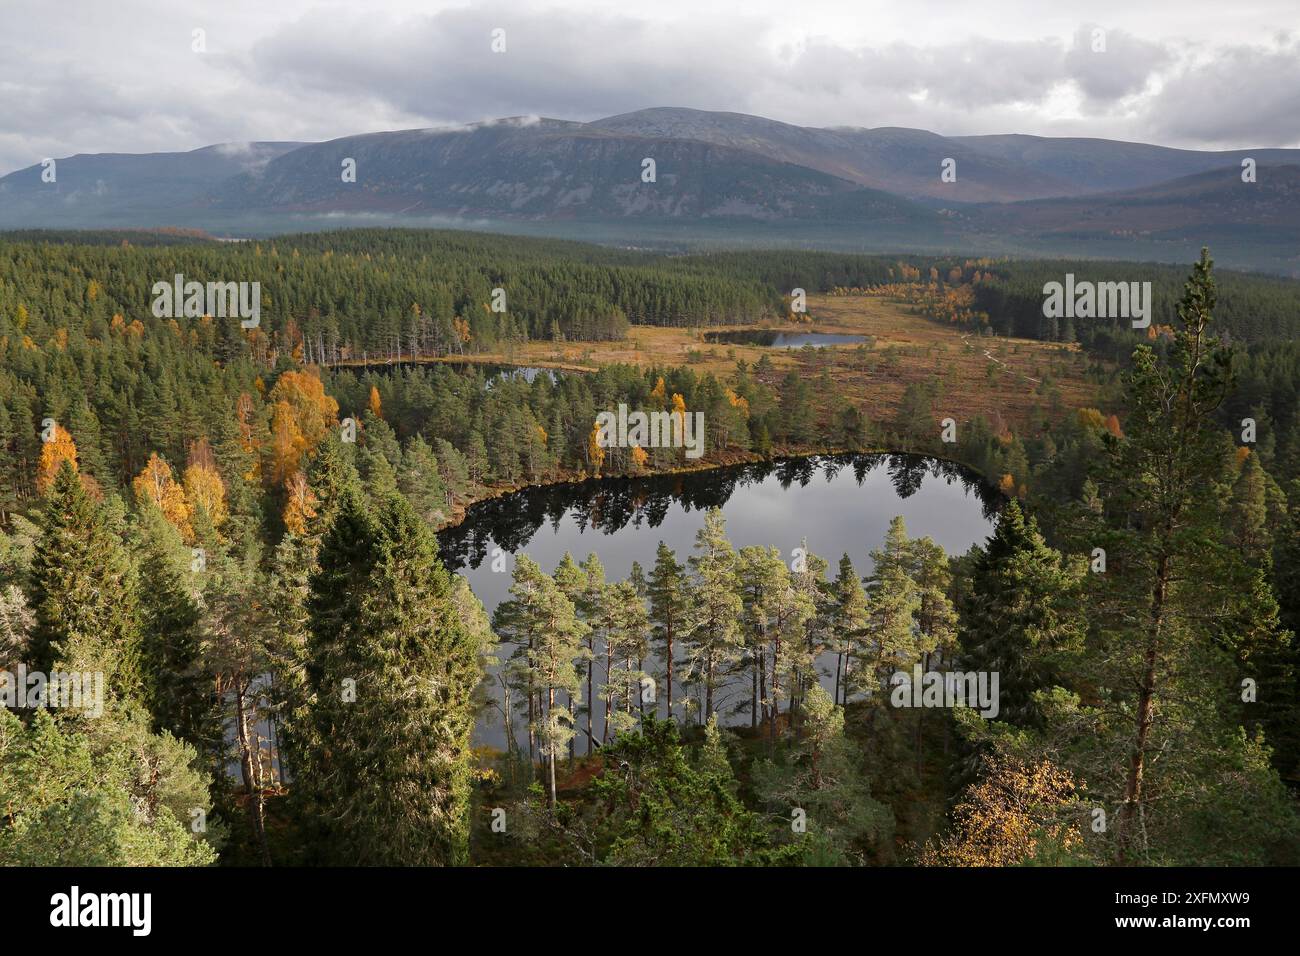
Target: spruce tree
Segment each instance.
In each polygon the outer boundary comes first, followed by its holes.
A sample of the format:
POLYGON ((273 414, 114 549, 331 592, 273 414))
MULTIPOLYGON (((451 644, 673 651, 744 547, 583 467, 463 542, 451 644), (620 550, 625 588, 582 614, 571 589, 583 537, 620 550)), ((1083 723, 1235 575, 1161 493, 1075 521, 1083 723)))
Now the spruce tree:
POLYGON ((64 462, 43 502, 40 524, 41 535, 34 555, 31 574, 36 618, 31 650, 33 668, 48 673, 55 670, 104 673, 105 685, 118 695, 134 697, 139 693, 139 634, 136 607, 136 580, 124 548, 109 530, 97 505, 90 499, 71 463, 64 462))
POLYGON ((395 865, 454 865, 467 863, 474 692, 481 679, 481 636, 465 626, 454 603, 450 578, 438 559, 432 533, 399 494, 382 499, 372 517, 352 482, 341 490, 337 514, 323 539, 309 599, 310 627, 307 673, 313 698, 309 706, 317 744, 301 774, 310 775, 309 798, 328 832, 325 854, 330 861, 395 865))
POLYGON ((220 725, 216 719, 213 682, 202 658, 201 605, 188 579, 192 551, 184 546, 179 534, 151 502, 142 508, 136 534, 140 556, 140 574, 143 585, 140 595, 141 626, 141 671, 144 701, 153 715, 155 731, 168 730, 210 758, 221 744, 220 725))
POLYGON ((1061 554, 1046 544, 1032 516, 1026 516, 1015 498, 1004 506, 993 534, 983 547, 975 549, 971 577, 960 607, 959 634, 961 667, 966 670, 999 674, 1000 695, 999 720, 1021 727, 1039 725, 1042 717, 1033 694, 1050 689, 1061 680, 1061 653, 1071 648, 1080 637, 1082 625, 1081 602, 1082 568, 1069 566, 1061 554))

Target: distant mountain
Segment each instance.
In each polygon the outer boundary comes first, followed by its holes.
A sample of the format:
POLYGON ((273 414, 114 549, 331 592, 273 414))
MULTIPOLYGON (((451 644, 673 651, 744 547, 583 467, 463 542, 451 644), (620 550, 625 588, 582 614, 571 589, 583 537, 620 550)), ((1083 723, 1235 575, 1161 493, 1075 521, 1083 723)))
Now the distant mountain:
POLYGON ((1088 138, 1051 138, 1014 134, 959 137, 951 138, 996 161, 1010 163, 1038 172, 1050 174, 1072 184, 1072 191, 1058 195, 1133 189, 1216 169, 1241 169, 1241 160, 1249 156, 1259 164, 1300 164, 1300 149, 1281 149, 1269 148, 1228 151, 1194 151, 1136 143, 1088 138))
POLYGON ((584 123, 556 119, 514 118, 463 126, 375 133, 316 143, 272 142, 215 146, 183 153, 77 155, 57 162, 57 181, 43 183, 39 164, 0 178, 0 228, 186 227, 243 235, 366 223, 461 225, 628 243, 796 244, 809 247, 960 251, 973 254, 1031 253, 1181 260, 1201 243, 1213 242, 1223 264, 1300 273, 1300 225, 1295 194, 1300 149, 1197 151, 1095 139, 1057 139, 1016 135, 946 137, 919 129, 807 128, 751 115, 658 107, 584 123), (1240 160, 1248 155, 1258 162, 1258 183, 1240 183, 1240 160), (343 162, 355 160, 357 181, 343 182, 343 162), (645 159, 655 160, 655 182, 641 180, 645 159), (943 163, 955 160, 956 181, 943 182, 943 163))
POLYGON ((1176 237, 1192 234, 1206 237, 1234 235, 1246 229, 1260 237, 1293 234, 1300 223, 1300 164, 1294 165, 1257 165, 1255 183, 1242 182, 1240 168, 1230 167, 1189 175, 1140 189, 1118 191, 1077 198, 1062 198, 980 206, 968 211, 971 222, 988 229, 1001 229, 1029 235, 1176 237))
POLYGON ((955 140, 921 130, 888 127, 879 129, 801 127, 743 114, 674 108, 652 108, 596 121, 591 126, 641 136, 673 137, 714 143, 752 151, 808 167, 873 188, 915 198, 927 197, 957 202, 980 202, 1068 195, 1078 191, 1068 180, 1016 163, 990 157, 955 140), (956 159, 958 181, 945 183, 940 176, 944 159, 956 159))
POLYGON ((1006 135, 946 137, 922 130, 888 127, 870 129, 801 127, 743 114, 675 108, 652 108, 595 121, 592 126, 640 135, 659 135, 713 142, 750 150, 814 168, 861 184, 911 197, 961 202, 999 202, 1058 197, 1137 188, 1213 169, 1238 168, 1247 155, 1260 164, 1300 164, 1300 149, 1259 149, 1228 151, 1197 151, 1098 139, 1006 135), (941 163, 950 158, 956 161, 956 182, 941 181, 941 163))
POLYGON ((0 178, 0 226, 90 226, 110 221, 118 225, 152 225, 160 223, 159 216, 199 200, 231 177, 256 169, 303 144, 295 142, 258 142, 214 145, 186 152, 81 154, 55 160, 53 183, 41 179, 45 168, 40 163, 0 178))
POLYGON ((512 119, 447 130, 416 130, 355 136, 302 147, 276 158, 262 168, 230 179, 211 197, 220 208, 270 208, 295 212, 366 210, 410 214, 521 219, 713 219, 766 220, 831 218, 905 223, 932 219, 934 214, 894 195, 866 189, 845 179, 753 151, 682 138, 622 134, 592 125, 549 119, 512 119), (345 184, 341 175, 343 161, 355 159, 358 181, 345 184), (655 183, 642 181, 643 160, 654 159, 655 183))

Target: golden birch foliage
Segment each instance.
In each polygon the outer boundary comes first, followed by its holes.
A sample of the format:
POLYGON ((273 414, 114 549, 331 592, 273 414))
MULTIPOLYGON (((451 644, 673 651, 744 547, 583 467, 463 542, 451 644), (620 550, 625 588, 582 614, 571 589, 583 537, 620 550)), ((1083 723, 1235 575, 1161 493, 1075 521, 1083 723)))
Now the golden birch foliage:
POLYGON ((55 424, 49 441, 43 443, 38 465, 36 482, 39 493, 45 494, 52 484, 64 461, 70 462, 75 472, 78 470, 77 450, 71 435, 62 426, 55 424))
POLYGON ((195 462, 189 465, 183 474, 183 484, 186 500, 191 513, 197 511, 200 506, 205 509, 214 527, 219 529, 227 516, 225 487, 219 472, 208 464, 195 462))
POLYGON ((300 471, 290 477, 286 487, 287 500, 283 515, 283 519, 287 530, 296 535, 306 534, 308 522, 316 516, 318 500, 312 491, 304 474, 300 471))
POLYGON ((291 477, 299 471, 309 447, 308 441, 301 429, 293 407, 287 401, 278 401, 273 406, 271 426, 270 445, 268 451, 270 480, 273 484, 286 485, 291 477))
POLYGON ((190 540, 193 534, 190 522, 190 511, 183 487, 174 480, 172 470, 165 460, 156 453, 152 453, 145 467, 132 483, 133 490, 138 500, 151 502, 160 508, 164 516, 182 535, 186 540, 190 540))
POLYGON ((305 443, 305 453, 312 453, 332 427, 336 425, 339 408, 337 401, 325 393, 322 383, 318 376, 309 371, 288 371, 280 376, 267 399, 273 404, 284 403, 292 412, 294 423, 305 443))
POLYGON ((1082 844, 1082 834, 1073 812, 1076 784, 1070 773, 1045 759, 1030 765, 1006 756, 994 756, 986 762, 980 779, 969 787, 953 811, 952 828, 943 838, 926 846, 918 861, 925 866, 1016 866, 1033 858, 1041 841, 1047 840, 1057 849, 1069 852, 1082 844))
POLYGON ((600 444, 598 440, 600 429, 599 423, 595 423, 589 435, 588 444, 588 453, 589 459, 592 465, 593 474, 598 474, 603 464, 605 457, 605 450, 600 444))

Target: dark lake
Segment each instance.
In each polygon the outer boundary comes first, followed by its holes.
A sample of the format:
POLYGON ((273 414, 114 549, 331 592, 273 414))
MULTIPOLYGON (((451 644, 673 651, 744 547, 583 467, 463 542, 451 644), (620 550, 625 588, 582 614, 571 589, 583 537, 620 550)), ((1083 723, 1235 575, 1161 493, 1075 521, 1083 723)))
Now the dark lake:
POLYGON ((864 335, 812 332, 788 332, 772 330, 737 330, 705 333, 706 341, 723 344, 736 344, 755 345, 781 349, 796 349, 806 347, 824 347, 864 343, 868 337, 864 335))
MULTIPOLYGON (((598 554, 609 582, 627 578, 635 560, 649 573, 661 539, 686 563, 707 509, 720 506, 726 519, 728 536, 736 548, 753 545, 778 547, 789 564, 793 550, 806 538, 808 551, 829 561, 832 576, 842 553, 848 553, 860 576, 872 571, 868 551, 881 547, 890 519, 902 514, 910 537, 929 536, 950 554, 961 554, 989 535, 1001 498, 971 471, 947 462, 907 455, 848 455, 811 457, 722 468, 689 474, 627 479, 603 479, 531 489, 474 505, 460 525, 439 533, 442 558, 450 570, 463 574, 490 614, 509 594, 514 555, 525 552, 550 574, 567 550, 580 562, 592 550, 598 554), (505 556, 504 571, 492 571, 495 548, 505 556)), ((501 747, 505 741, 499 718, 480 721, 475 742, 501 747)), ((747 682, 738 679, 733 698, 719 694, 723 709, 743 698, 747 682)), ((657 661, 646 660, 645 670, 653 674, 662 670, 657 661)), ((498 655, 505 660, 511 649, 503 646, 498 655)), ((597 701, 596 718, 598 728, 603 715, 597 701)), ((749 723, 748 713, 730 719, 749 723)), ((584 753, 584 739, 580 734, 577 752, 584 753)))

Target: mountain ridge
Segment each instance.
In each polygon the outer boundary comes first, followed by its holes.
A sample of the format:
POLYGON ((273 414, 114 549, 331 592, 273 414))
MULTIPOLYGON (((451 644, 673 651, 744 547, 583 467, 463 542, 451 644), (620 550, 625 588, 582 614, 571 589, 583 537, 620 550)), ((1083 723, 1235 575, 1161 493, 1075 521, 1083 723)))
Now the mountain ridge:
POLYGON ((904 127, 806 127, 742 113, 656 106, 587 122, 535 116, 518 116, 459 125, 353 134, 321 142, 272 141, 214 145, 182 152, 80 154, 58 160, 56 182, 43 182, 41 163, 0 177, 0 229, 176 226, 231 231, 290 231, 351 217, 369 221, 517 224, 535 230, 585 230, 588 224, 607 224, 614 239, 650 234, 685 240, 702 229, 738 237, 754 231, 780 238, 784 226, 804 244, 847 243, 997 251, 1009 246, 1051 253, 1064 239, 1108 242, 1118 238, 1185 246, 1226 239, 1240 246, 1228 253, 1249 266, 1257 241, 1265 244, 1270 269, 1300 270, 1300 260, 1284 246, 1300 237, 1300 201, 1289 168, 1300 167, 1300 149, 1201 151, 1100 139, 1037 137, 1019 133, 952 137, 904 127), (1256 159, 1259 183, 1241 183, 1241 158, 1256 159), (346 159, 355 161, 356 182, 345 182, 341 172, 346 159), (653 160, 654 181, 643 180, 647 160, 653 160))

